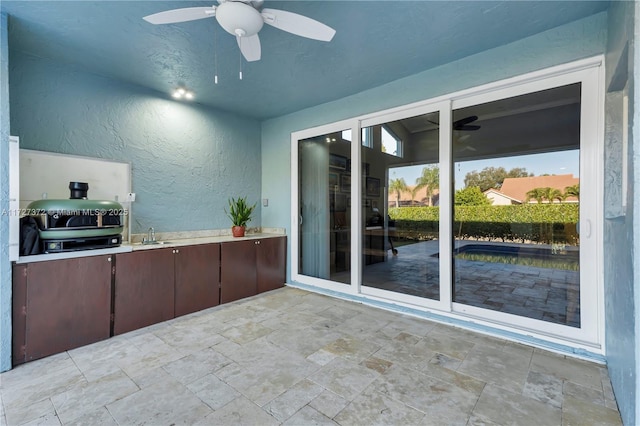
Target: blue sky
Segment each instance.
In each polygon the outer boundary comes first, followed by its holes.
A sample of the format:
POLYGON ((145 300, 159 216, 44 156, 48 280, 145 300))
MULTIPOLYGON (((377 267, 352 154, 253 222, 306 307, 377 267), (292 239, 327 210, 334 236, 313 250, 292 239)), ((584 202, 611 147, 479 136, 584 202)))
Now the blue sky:
MULTIPOLYGON (((521 167, 537 176, 544 174, 573 174, 574 177, 579 177, 579 150, 572 150, 538 154, 526 155, 491 159, 461 162, 455 164, 454 176, 456 189, 461 189, 464 185, 464 178, 467 173, 473 171, 480 171, 486 167, 503 167, 507 170, 517 167, 521 167)), ((403 178, 408 185, 414 185, 416 180, 420 175, 424 165, 419 165, 389 169, 389 178, 403 178)))

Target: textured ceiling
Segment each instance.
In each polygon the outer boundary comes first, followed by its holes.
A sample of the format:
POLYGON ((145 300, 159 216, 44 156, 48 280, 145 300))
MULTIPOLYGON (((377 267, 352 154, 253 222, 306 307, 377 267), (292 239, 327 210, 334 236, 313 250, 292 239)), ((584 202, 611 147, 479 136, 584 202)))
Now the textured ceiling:
POLYGON ((242 62, 243 80, 239 80, 240 55, 235 39, 221 29, 214 18, 177 24, 154 26, 142 20, 142 16, 174 8, 197 6, 210 6, 213 2, 173 1, 1 1, 1 9, 10 15, 9 40, 11 49, 74 64, 89 71, 153 89, 165 95, 179 83, 195 90, 197 103, 261 119, 278 116, 347 96, 488 49, 606 10, 609 2, 581 1, 273 1, 266 0, 263 6, 303 14, 333 27, 337 32, 333 40, 328 43, 301 38, 265 25, 261 31, 262 59, 253 63, 242 62), (217 50, 219 84, 213 84, 217 50))

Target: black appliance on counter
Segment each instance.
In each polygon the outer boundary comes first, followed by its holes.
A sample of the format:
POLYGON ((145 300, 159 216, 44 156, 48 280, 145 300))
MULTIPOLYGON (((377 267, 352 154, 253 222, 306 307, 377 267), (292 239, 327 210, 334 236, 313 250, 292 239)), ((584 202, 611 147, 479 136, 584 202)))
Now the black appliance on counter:
POLYGON ((29 204, 26 209, 26 214, 36 220, 41 248, 43 253, 54 253, 101 248, 117 247, 121 244, 123 227, 122 218, 127 213, 120 203, 113 201, 87 200, 88 184, 83 182, 69 182, 70 199, 44 199, 35 201, 29 204))

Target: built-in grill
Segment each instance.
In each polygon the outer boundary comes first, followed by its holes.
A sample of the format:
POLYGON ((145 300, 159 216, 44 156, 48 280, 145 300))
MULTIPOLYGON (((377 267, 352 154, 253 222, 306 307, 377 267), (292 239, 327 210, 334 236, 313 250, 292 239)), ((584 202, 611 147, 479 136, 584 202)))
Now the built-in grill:
POLYGON ((88 183, 72 182, 68 185, 71 192, 71 199, 46 199, 34 201, 27 206, 27 214, 35 219, 43 253, 52 253, 90 249, 114 247, 119 246, 122 240, 121 234, 123 230, 123 217, 126 213, 122 205, 114 201, 87 200, 88 183))

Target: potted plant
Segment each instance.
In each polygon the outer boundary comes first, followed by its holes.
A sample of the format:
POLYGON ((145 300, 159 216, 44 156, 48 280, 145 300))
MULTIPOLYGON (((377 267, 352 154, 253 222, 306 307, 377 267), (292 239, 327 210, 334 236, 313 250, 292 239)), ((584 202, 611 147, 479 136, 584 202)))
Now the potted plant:
POLYGON ((246 197, 240 197, 236 199, 232 197, 228 200, 229 206, 229 212, 225 208, 225 212, 232 222, 232 233, 234 237, 243 237, 245 234, 246 225, 251 219, 252 214, 257 204, 249 205, 246 200, 246 197))

